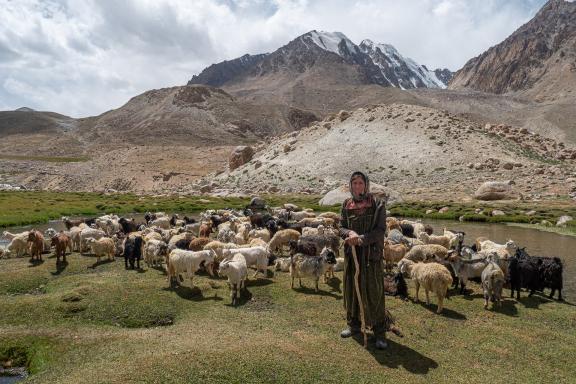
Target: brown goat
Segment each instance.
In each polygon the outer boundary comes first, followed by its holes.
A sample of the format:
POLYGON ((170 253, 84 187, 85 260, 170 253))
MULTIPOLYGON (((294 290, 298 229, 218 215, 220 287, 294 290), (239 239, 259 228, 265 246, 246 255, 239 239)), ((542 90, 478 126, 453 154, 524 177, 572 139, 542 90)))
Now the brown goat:
POLYGON ((30 230, 28 237, 28 242, 31 243, 30 252, 33 261, 36 256, 36 260, 42 261, 42 253, 44 250, 44 237, 42 233, 36 230, 30 230))
POLYGON ((199 237, 202 238, 208 238, 211 233, 213 232, 213 228, 211 224, 212 223, 203 223, 200 225, 199 232, 199 237))
POLYGON ((211 242, 213 240, 207 237, 199 237, 192 240, 189 245, 189 250, 195 251, 199 251, 203 250, 204 246, 211 242))
POLYGON ((400 223, 396 218, 392 217, 387 217, 386 220, 387 229, 387 233, 389 233, 392 229, 396 229, 402 232, 402 230, 400 224, 400 223))
POLYGON ((387 271, 391 271, 393 267, 394 263, 396 263, 402 259, 406 254, 408 252, 408 248, 403 244, 394 244, 386 240, 384 243, 384 255, 385 267, 387 271))
POLYGON ((59 233, 59 234, 51 238, 51 244, 55 249, 55 254, 57 258, 57 265, 60 261, 60 256, 62 256, 64 264, 66 261, 66 249, 69 248, 71 249, 71 238, 62 232, 59 233))

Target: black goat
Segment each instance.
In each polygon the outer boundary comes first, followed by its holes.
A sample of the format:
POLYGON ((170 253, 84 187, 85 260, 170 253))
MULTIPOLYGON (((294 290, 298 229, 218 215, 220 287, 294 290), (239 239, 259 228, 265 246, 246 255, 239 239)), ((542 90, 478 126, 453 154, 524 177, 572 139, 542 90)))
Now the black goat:
POLYGON ((130 264, 130 268, 134 270, 136 262, 137 269, 140 269, 140 261, 142 257, 142 250, 143 240, 141 236, 135 236, 126 238, 124 246, 124 250, 125 268, 128 269, 128 264, 130 264))
POLYGON ((129 233, 137 231, 139 226, 138 224, 134 222, 134 219, 129 220, 123 217, 118 220, 124 234, 129 234, 129 233))
POLYGON ((298 240, 290 240, 289 243, 290 251, 290 255, 293 255, 297 253, 301 253, 308 256, 317 256, 319 253, 315 243, 307 240, 302 241, 298 240))
POLYGON ((406 237, 415 238, 414 232, 414 228, 412 224, 407 223, 403 224, 402 223, 400 224, 402 235, 406 237))
POLYGON ((551 292, 548 298, 553 298, 556 290, 558 290, 558 300, 563 301, 562 293, 563 285, 563 264, 561 259, 557 257, 531 256, 526 252, 525 248, 520 248, 516 250, 515 258, 519 259, 519 261, 527 261, 537 269, 537 278, 533 285, 534 290, 542 291, 546 288, 550 288, 551 292))

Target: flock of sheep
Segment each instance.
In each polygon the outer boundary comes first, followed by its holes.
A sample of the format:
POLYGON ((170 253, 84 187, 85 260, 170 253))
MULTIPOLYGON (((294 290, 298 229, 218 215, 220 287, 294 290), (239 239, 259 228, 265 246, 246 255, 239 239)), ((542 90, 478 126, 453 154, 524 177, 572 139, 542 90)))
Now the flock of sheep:
MULTIPOLYGON (((124 256, 126 269, 140 268, 140 259, 149 267, 165 268, 169 286, 179 285, 187 277, 193 286, 193 275, 202 270, 213 276, 217 274, 228 279, 233 306, 238 303, 240 290, 244 289, 250 267, 254 269, 253 279, 260 273, 267 277, 269 266, 276 271, 290 272, 293 288, 296 277, 302 287, 302 277, 312 278, 317 292, 320 278, 325 282, 344 266, 344 258, 339 257, 342 243, 339 232, 339 215, 332 212, 317 214, 309 209, 302 209, 292 203, 283 206, 255 212, 248 208, 242 211, 232 209, 210 210, 201 213, 198 221, 176 215, 170 216, 160 212, 145 214, 145 222, 137 223, 132 219, 109 215, 83 220, 73 220, 62 218, 67 230, 59 232, 49 228, 45 233, 34 230, 16 234, 8 232, 2 233, 10 242, 2 257, 31 255, 32 260, 42 260, 42 252, 49 252, 53 247, 57 263, 66 262, 66 252, 93 253, 99 264, 101 256, 112 260, 117 256, 124 256)), ((403 295, 407 295, 404 275, 414 282, 418 302, 420 286, 424 289, 428 306, 430 291, 437 296, 439 314, 443 308, 443 301, 450 287, 457 288, 459 283, 463 294, 469 279, 479 278, 484 292, 484 308, 488 307, 489 299, 500 305, 504 283, 509 282, 512 294, 523 288, 530 290, 530 295, 545 288, 551 288, 550 298, 557 289, 562 301, 562 261, 556 258, 530 256, 511 240, 504 244, 498 244, 485 238, 477 238, 472 246, 464 246, 464 232, 444 230, 442 235, 434 235, 431 227, 420 222, 388 217, 383 259, 389 273, 396 267, 397 271, 388 290, 403 295)))

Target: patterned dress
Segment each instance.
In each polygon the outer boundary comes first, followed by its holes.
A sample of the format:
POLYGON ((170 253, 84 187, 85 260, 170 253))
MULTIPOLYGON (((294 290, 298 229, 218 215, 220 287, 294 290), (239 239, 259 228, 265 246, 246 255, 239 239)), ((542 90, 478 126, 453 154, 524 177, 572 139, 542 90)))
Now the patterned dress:
MULTIPOLYGON (((359 282, 364 308, 366 326, 371 329, 376 337, 385 339, 385 332, 389 330, 394 321, 391 315, 385 308, 384 272, 383 245, 386 227, 386 212, 384 203, 376 199, 372 195, 368 195, 367 199, 357 202, 351 199, 344 201, 341 212, 342 219, 341 224, 340 235, 344 240, 352 230, 362 238, 362 246, 355 246, 360 268, 359 282)), ((350 245, 345 245, 345 260, 343 284, 344 296, 344 306, 347 316, 347 322, 350 327, 360 328, 360 317, 359 304, 354 282, 355 266, 350 245)))

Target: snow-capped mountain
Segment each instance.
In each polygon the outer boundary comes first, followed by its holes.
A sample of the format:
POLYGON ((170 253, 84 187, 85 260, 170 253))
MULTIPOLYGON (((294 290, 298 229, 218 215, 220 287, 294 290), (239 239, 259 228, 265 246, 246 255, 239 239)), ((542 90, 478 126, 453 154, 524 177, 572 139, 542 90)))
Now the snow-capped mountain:
POLYGON ((363 84, 375 84, 403 89, 424 88, 446 88, 452 73, 446 69, 432 71, 410 59, 403 56, 390 44, 376 44, 369 40, 364 40, 358 46, 340 32, 324 32, 314 30, 300 36, 272 53, 256 55, 245 55, 234 60, 213 64, 191 79, 188 84, 203 84, 221 87, 251 81, 258 81, 265 77, 270 78, 274 74, 282 77, 282 81, 286 81, 287 77, 293 79, 307 72, 326 80, 340 84, 358 85, 363 84))

